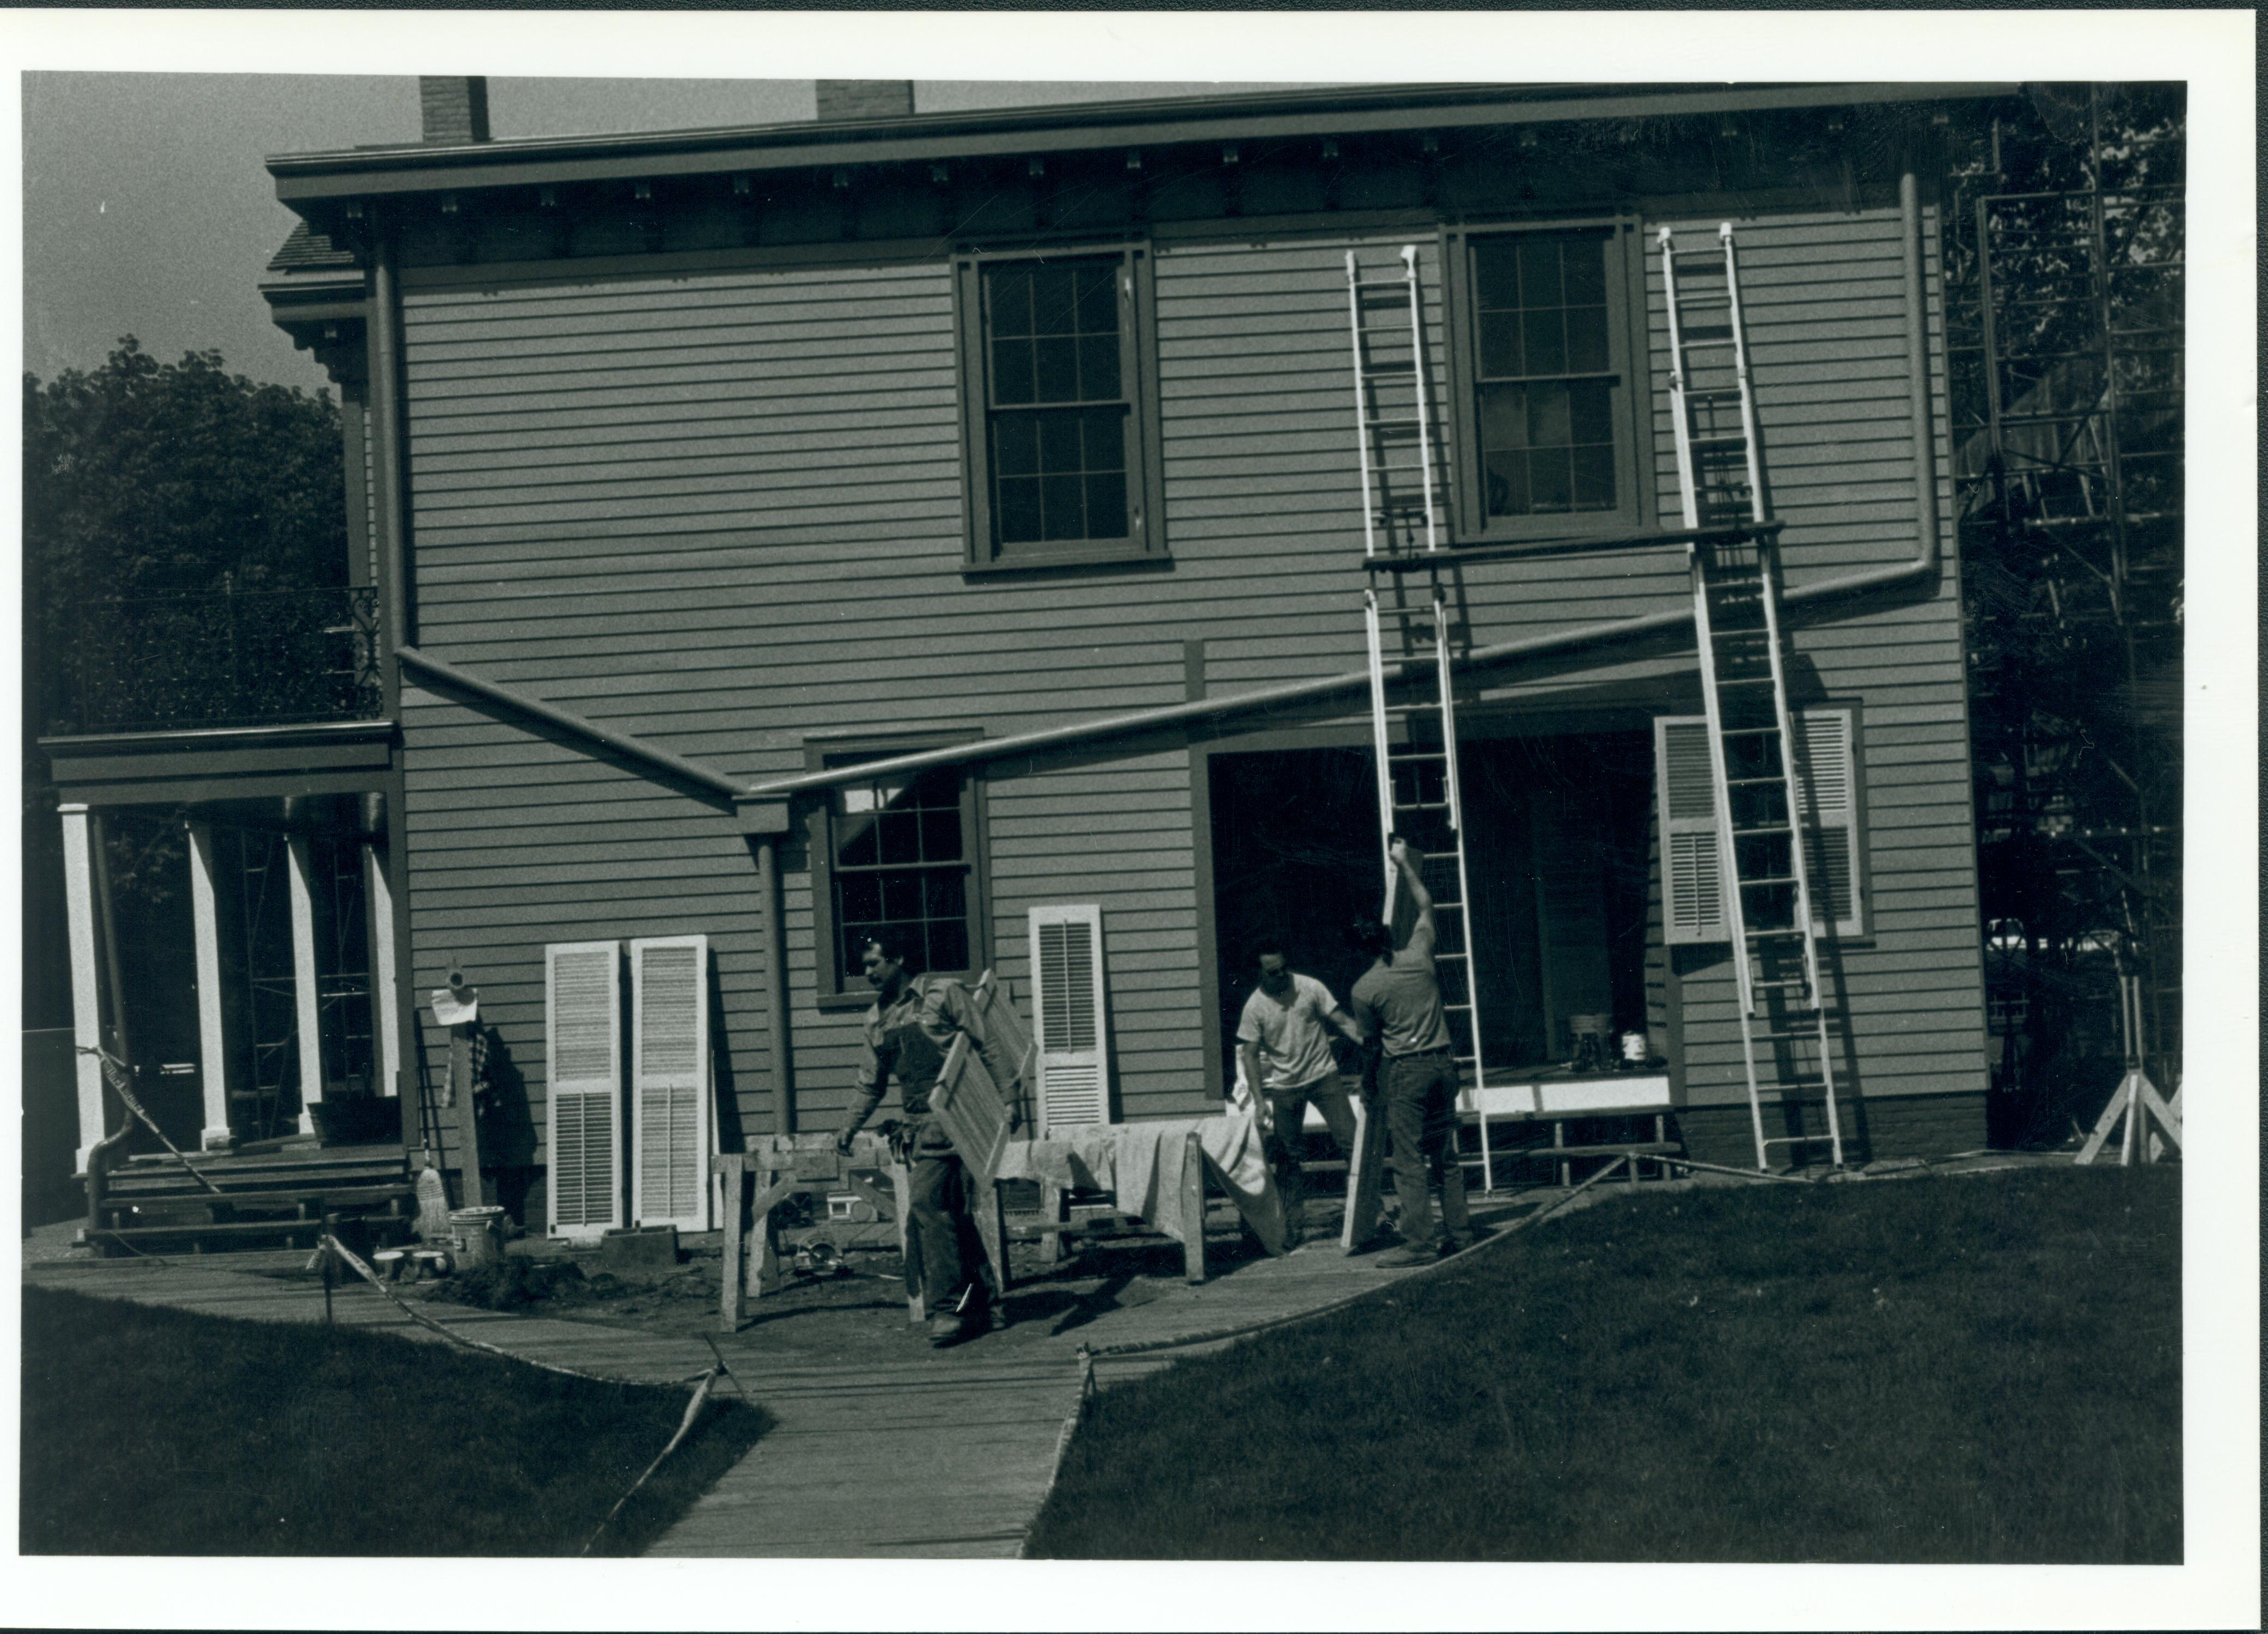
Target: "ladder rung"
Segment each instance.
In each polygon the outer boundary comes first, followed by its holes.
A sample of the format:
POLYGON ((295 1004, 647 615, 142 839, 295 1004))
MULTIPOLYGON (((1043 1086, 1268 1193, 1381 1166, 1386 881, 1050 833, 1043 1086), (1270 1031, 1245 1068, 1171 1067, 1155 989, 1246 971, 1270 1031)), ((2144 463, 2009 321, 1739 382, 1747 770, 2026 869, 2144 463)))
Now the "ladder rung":
POLYGON ((1800 929, 1790 927, 1748 930, 1746 934, 1749 940, 1803 938, 1807 933, 1800 929))
POLYGON ((1720 688, 1730 688, 1771 686, 1776 684, 1774 677, 1716 678, 1715 684, 1720 688))
POLYGON ((1406 751, 1395 751, 1389 749, 1388 758, 1390 762, 1401 762, 1413 761, 1446 761, 1447 757, 1446 750, 1440 751, 1425 750, 1406 751))
POLYGON ((1775 776, 1764 777, 1727 778, 1725 784, 1728 788, 1758 786, 1769 786, 1778 787, 1783 785, 1784 780, 1781 777, 1775 776))
MULTIPOLYGON (((1732 830, 1735 838, 1768 835, 1788 834, 1794 831, 1792 825, 1779 824, 1736 827, 1732 830)), ((1749 880, 1742 883, 1764 883, 1759 880, 1749 880)))
POLYGON ((1796 884, 1795 876, 1776 876, 1765 875, 1737 878, 1736 883, 1742 889, 1766 887, 1796 884))
POLYGON ((1766 989, 1777 990, 1808 990, 1811 984, 1807 978, 1787 979, 1752 980, 1750 985, 1752 989, 1766 989))
POLYGON ((1720 733, 1722 737, 1745 737, 1778 734, 1779 729, 1777 725, 1762 727, 1724 728, 1720 733))
POLYGON ((1777 1145, 1814 1144, 1831 1144, 1835 1137, 1829 1134, 1806 1136, 1766 1137, 1762 1144, 1767 1146, 1777 1145))

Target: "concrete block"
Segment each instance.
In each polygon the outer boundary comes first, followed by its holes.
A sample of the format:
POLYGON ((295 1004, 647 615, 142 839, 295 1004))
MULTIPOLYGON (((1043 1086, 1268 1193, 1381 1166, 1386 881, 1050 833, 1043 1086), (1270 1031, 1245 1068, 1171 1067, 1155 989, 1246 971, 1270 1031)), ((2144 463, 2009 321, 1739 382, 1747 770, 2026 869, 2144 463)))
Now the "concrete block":
POLYGON ((601 1270, 617 1275, 637 1275, 674 1271, 679 1263, 677 1228, 674 1225, 607 1229, 600 1239, 600 1262, 601 1270))

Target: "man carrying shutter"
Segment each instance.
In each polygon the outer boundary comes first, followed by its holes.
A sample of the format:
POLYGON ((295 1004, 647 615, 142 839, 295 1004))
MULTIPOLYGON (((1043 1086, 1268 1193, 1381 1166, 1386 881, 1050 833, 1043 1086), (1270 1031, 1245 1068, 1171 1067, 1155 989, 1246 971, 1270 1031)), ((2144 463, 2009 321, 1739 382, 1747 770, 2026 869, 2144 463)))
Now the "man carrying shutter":
POLYGON ((932 1312, 928 1335, 931 1344, 944 1347, 981 1335, 990 1325, 989 1299, 983 1279, 967 1270, 982 1257, 970 1252, 975 1234, 966 1171, 945 1124, 930 1115, 930 1097, 956 1034, 968 1032, 997 1078, 1000 1074, 976 1024, 970 997, 960 983, 944 976, 909 975, 895 933, 887 932, 866 943, 861 963, 878 999, 863 1019, 863 1057, 855 1080, 860 1097, 835 1142, 838 1152, 848 1152, 853 1137, 874 1112, 892 1076, 898 1081, 906 1116, 911 1200, 909 1226, 919 1264, 908 1271, 917 1276, 932 1312))
POLYGON ((1417 924, 1405 946, 1396 953, 1390 927, 1373 921, 1355 926, 1355 939, 1377 962, 1354 984, 1349 1002, 1353 1019, 1382 1048, 1381 1078, 1392 1147, 1392 1161, 1404 1247, 1376 1262, 1382 1267, 1416 1266, 1458 1250, 1471 1240, 1462 1166, 1454 1146, 1454 1100, 1460 1082, 1433 960, 1436 930, 1432 898, 1421 878, 1418 856, 1397 835, 1389 842, 1389 853, 1417 912, 1417 924), (1437 1236, 1429 1193, 1429 1178, 1441 1190, 1441 1234, 1437 1236))

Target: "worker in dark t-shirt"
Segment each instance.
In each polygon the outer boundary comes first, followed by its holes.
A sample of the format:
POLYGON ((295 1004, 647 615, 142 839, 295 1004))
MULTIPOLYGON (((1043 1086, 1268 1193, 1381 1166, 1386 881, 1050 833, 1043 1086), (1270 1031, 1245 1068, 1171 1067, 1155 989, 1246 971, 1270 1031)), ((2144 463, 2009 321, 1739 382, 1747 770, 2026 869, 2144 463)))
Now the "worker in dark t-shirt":
POLYGON ((1432 957, 1437 931, 1432 898, 1421 877, 1419 855, 1397 836, 1389 843, 1389 855, 1417 910, 1417 923, 1406 945, 1396 952, 1390 926, 1368 921, 1356 928, 1356 941, 1376 961, 1351 990, 1349 1008, 1355 1020, 1381 1048, 1381 1079, 1392 1146, 1392 1161, 1403 1246, 1376 1262, 1385 1267, 1417 1266, 1459 1250, 1472 1239, 1462 1173, 1454 1138, 1458 1072, 1432 957), (1437 1231, 1429 1197, 1432 1185, 1441 1193, 1441 1231, 1437 1231))
POLYGON ((891 1077, 898 1080, 906 1115, 911 1223, 917 1245, 919 1283, 932 1314, 927 1332, 931 1343, 942 1348, 983 1334, 991 1323, 984 1278, 972 1270, 964 1248, 973 1233, 968 1176, 948 1130, 930 1111, 930 1096, 957 1033, 968 1032, 990 1067, 999 1069, 976 1019, 968 990, 950 978, 908 973, 895 931, 869 940, 863 952, 862 968, 878 997, 862 1022, 862 1060, 855 1079, 859 1097, 836 1142, 838 1152, 849 1152, 853 1136, 878 1107, 891 1077))

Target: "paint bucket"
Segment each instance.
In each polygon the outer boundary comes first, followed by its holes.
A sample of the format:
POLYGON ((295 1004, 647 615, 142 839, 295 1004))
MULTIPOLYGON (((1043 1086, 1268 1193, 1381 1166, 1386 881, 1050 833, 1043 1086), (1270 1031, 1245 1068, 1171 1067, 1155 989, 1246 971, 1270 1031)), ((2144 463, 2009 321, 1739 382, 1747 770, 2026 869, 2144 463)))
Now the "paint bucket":
POLYGON ((455 1269, 462 1270, 496 1262, 502 1257, 504 1210, 495 1205, 452 1210, 449 1218, 455 1269))

